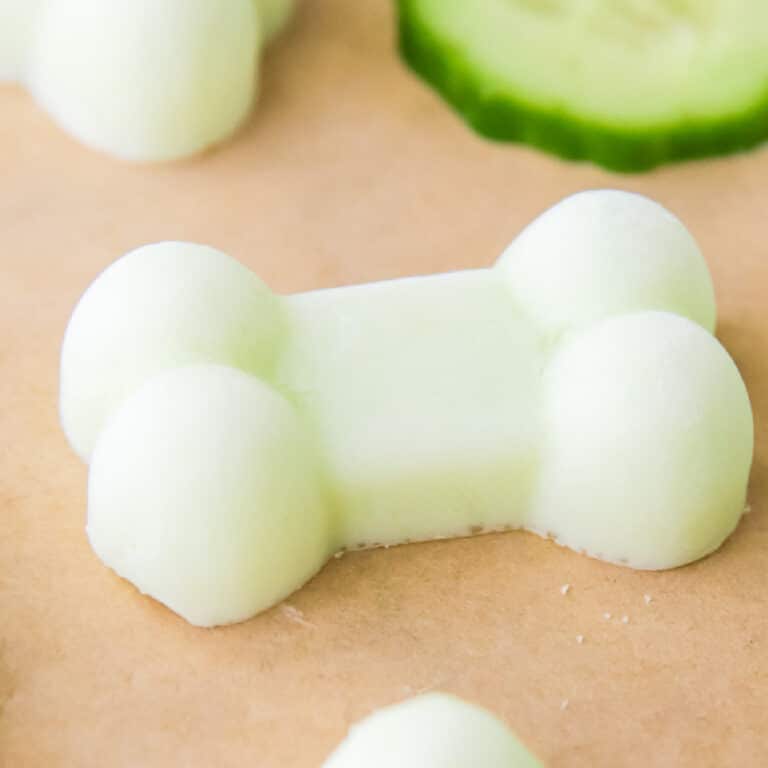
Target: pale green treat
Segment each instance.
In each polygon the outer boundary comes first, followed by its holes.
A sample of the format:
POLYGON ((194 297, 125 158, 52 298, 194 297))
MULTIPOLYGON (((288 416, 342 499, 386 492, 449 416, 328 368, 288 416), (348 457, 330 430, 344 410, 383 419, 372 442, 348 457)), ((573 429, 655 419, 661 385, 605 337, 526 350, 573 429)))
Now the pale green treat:
POLYGON ((647 569, 671 568, 702 557, 720 546, 742 515, 753 447, 753 424, 748 396, 736 366, 716 339, 690 321, 668 313, 642 312, 611 317, 589 328, 556 351, 544 375, 544 419, 537 486, 531 500, 528 528, 553 535, 560 543, 602 559, 647 569))
POLYGON ((761 0, 455 0, 398 0, 401 49, 408 63, 449 101, 476 130, 492 138, 525 142, 569 158, 593 160, 611 168, 633 171, 678 159, 739 150, 768 140, 768 4, 761 0))
POLYGON ((47 0, 0 0, 0 81, 17 81, 23 79, 26 67, 31 41, 33 37, 40 9, 47 0))
POLYGON ((281 316, 276 299, 253 273, 226 255, 206 246, 170 242, 146 246, 129 253, 106 269, 86 291, 72 314, 63 342, 60 377, 60 408, 63 427, 72 446, 86 462, 108 415, 114 411, 128 394, 154 374, 171 367, 203 362, 217 362, 263 376, 270 372, 280 334, 281 316))
MULTIPOLYGON (((94 453, 92 475, 104 490, 99 516, 109 524, 125 516, 114 542, 133 535, 135 514, 109 490, 113 477, 130 477, 118 492, 137 506, 146 505, 166 535, 184 531, 185 501, 169 490, 190 472, 177 421, 167 421, 163 405, 145 393, 123 400, 164 368, 211 361, 247 369, 290 400, 301 424, 301 453, 321 466, 327 495, 317 509, 329 538, 317 544, 321 551, 469 534, 490 529, 525 527, 600 558, 638 568, 670 568, 705 556, 726 538, 741 517, 752 454, 752 417, 745 388, 732 361, 710 332, 715 314, 711 280, 699 251, 681 223, 656 204, 626 193, 602 191, 571 197, 535 221, 507 251, 496 268, 422 277, 303 294, 277 300, 241 266, 216 251, 169 243, 131 253, 96 280, 75 311, 63 348, 61 408, 65 430, 78 451, 86 456, 109 413, 117 414, 94 453), (168 463, 126 459, 119 446, 137 446, 151 439, 168 463)), ((154 529, 141 529, 132 540, 144 541, 118 563, 111 549, 98 550, 106 562, 139 584, 149 550, 157 580, 150 592, 186 616, 198 585, 191 578, 186 591, 177 549, 150 546, 154 529), (173 590, 163 591, 161 577, 179 571, 173 590)), ((218 494, 220 451, 216 443, 194 455, 198 463, 208 454, 212 473, 197 472, 196 493, 211 531, 232 506, 218 494)), ((261 496, 244 475, 253 515, 280 528, 284 507, 270 505, 277 487, 271 483, 261 496)), ((201 435, 219 418, 202 378, 197 391, 201 435)), ((243 618, 243 593, 233 583, 219 593, 224 614, 243 618)), ((216 429, 238 446, 249 423, 233 418, 216 429)), ((284 593, 300 586, 316 563, 287 575, 284 593)), ((253 592, 252 606, 266 607, 264 586, 257 580, 242 587, 253 592)), ((216 624, 223 615, 209 604, 196 615, 196 623, 216 624)), ((186 373, 172 379, 181 402, 186 373)))
POLYGON ((169 370, 149 380, 117 410, 100 435, 90 469, 87 532, 93 548, 114 570, 194 624, 206 626, 241 621, 281 600, 310 578, 331 554, 330 519, 307 430, 284 399, 255 377, 225 366, 203 365, 169 370))
POLYGON ((169 160, 196 153, 231 136, 247 116, 256 98, 261 47, 284 29, 294 7, 294 0, 136 0, 121 2, 99 0, 0 0, 0 80, 18 80, 26 84, 38 101, 60 125, 85 144, 122 158, 137 161, 169 160))
POLYGON ((322 768, 442 768, 540 768, 541 764, 521 743, 504 723, 482 708, 443 693, 430 693, 378 710, 351 728, 348 736, 325 762, 322 768))
POLYGON ((29 69, 29 85, 36 98, 54 119, 83 143, 122 158, 143 161, 166 160, 192 154, 229 137, 248 114, 254 98, 261 37, 252 0, 132 0, 128 2, 105 2, 101 0, 48 0, 36 33, 29 69))
POLYGON ((693 237, 675 216, 655 202, 641 195, 618 191, 592 190, 571 195, 539 216, 518 235, 499 260, 498 265, 505 273, 516 302, 550 337, 556 337, 565 331, 583 326, 607 315, 642 309, 663 309, 688 317, 713 333, 716 313, 714 291, 706 264, 693 237))

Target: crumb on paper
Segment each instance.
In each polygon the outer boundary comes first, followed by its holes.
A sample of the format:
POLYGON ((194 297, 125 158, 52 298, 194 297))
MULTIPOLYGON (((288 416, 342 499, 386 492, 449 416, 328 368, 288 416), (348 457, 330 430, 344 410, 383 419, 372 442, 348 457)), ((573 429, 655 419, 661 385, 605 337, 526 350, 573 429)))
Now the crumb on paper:
POLYGON ((285 603, 281 605, 281 611, 288 620, 302 626, 314 628, 314 624, 306 620, 302 611, 289 604, 285 603))
POLYGON ((627 615, 623 615, 621 621, 623 622, 621 623, 628 624, 629 622, 629 616, 627 615))
POLYGON ((584 640, 584 636, 585 635, 579 634, 576 636, 576 640, 577 644, 583 644, 584 640))
POLYGON ((652 597, 648 594, 644 594, 643 598, 644 600, 645 605, 649 605, 652 601, 652 597))
POLYGON ((560 708, 562 712, 563 711, 567 709, 569 705, 569 700, 567 699, 563 699, 560 704, 560 708))
POLYGON ((605 620, 609 620, 612 618, 612 614, 609 612, 605 612, 604 614, 603 612, 603 617, 605 620))
POLYGON ((560 588, 560 592, 563 596, 567 595, 571 588, 570 582, 565 584, 563 584, 560 588))

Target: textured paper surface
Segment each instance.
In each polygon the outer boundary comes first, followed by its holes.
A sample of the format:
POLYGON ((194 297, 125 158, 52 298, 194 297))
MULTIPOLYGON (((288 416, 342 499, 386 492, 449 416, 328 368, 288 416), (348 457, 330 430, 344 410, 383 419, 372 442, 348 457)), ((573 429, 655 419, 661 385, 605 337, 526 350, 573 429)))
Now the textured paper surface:
POLYGON ((191 162, 163 167, 132 167, 114 162, 72 143, 18 89, 0 86, 0 766, 11 768, 208 768, 309 768, 319 765, 352 720, 418 691, 443 689, 484 704, 506 719, 550 766, 768 766, 768 471, 768 152, 680 166, 637 177, 617 176, 474 137, 422 84, 405 71, 394 54, 391 9, 386 1, 308 0, 291 30, 268 57, 260 109, 234 144, 191 162), (230 252, 283 292, 489 264, 533 215, 569 192, 595 186, 616 186, 650 194, 679 214, 697 236, 713 272, 720 306, 719 333, 746 378, 757 417, 757 450, 750 491, 752 512, 723 549, 704 562, 669 573, 638 573, 592 561, 530 535, 514 533, 353 554, 332 562, 286 605, 239 626, 211 631, 196 630, 113 575, 91 553, 84 534, 86 471, 67 446, 57 423, 57 368, 60 341, 70 309, 92 278, 122 252, 144 242, 172 238, 207 242, 230 252))

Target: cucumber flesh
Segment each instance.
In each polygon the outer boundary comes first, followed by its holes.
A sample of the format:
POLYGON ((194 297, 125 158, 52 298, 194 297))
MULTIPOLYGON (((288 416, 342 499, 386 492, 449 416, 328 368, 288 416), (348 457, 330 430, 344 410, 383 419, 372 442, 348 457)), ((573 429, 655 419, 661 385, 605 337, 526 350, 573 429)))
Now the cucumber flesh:
POLYGON ((670 161, 745 149, 768 139, 768 4, 759 0, 494 0, 399 0, 400 49, 411 67, 435 87, 478 132, 492 138, 529 143, 570 159, 588 159, 615 170, 637 171, 670 161))

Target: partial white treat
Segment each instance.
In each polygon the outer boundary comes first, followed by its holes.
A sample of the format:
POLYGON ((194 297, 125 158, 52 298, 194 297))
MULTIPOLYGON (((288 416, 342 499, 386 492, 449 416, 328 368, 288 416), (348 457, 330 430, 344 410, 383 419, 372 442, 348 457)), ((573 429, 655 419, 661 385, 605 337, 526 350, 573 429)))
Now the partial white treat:
POLYGON ((349 735, 323 765, 323 768, 448 768, 540 768, 540 764, 502 721, 483 709, 446 694, 432 692, 377 711, 350 729, 349 735))
POLYGON ((529 524, 537 530, 554 532, 558 542, 596 557, 642 569, 667 569, 701 558, 716 549, 733 530, 742 514, 753 447, 753 424, 747 392, 734 363, 716 339, 691 321, 673 314, 650 311, 612 317, 587 329, 556 352, 544 376, 545 406, 537 485, 531 501, 529 524))
POLYGON ((649 605, 652 601, 652 597, 648 594, 644 594, 643 598, 644 600, 645 605, 649 605))
POLYGON ((261 36, 253 0, 132 0, 128 2, 106 2, 102 0, 47 0, 38 23, 29 62, 28 84, 37 100, 60 125, 85 144, 121 158, 138 161, 169 160, 198 152, 231 136, 249 112, 255 96, 261 36))
POLYGON ((69 322, 62 349, 60 380, 60 410, 63 427, 74 449, 86 462, 108 415, 140 384, 163 369, 201 362, 219 362, 256 374, 268 374, 273 361, 282 321, 277 299, 252 272, 222 253, 206 246, 169 242, 139 248, 114 263, 93 282, 79 302, 69 322))
POLYGON ((266 44, 268 43, 283 31, 293 13, 295 6, 295 0, 255 0, 258 14, 260 18, 260 26, 262 38, 266 44))
POLYGON ((293 593, 319 569, 331 553, 330 519, 316 465, 312 440, 291 406, 268 386, 246 373, 222 366, 204 365, 173 369, 148 380, 111 418, 97 442, 90 469, 87 534, 97 555, 115 571, 195 625, 210 626, 244 620, 293 593))
POLYGON ((23 80, 27 68, 29 55, 32 41, 41 8, 47 0, 0 0, 0 81, 18 81, 23 80))
POLYGON ((713 287, 706 264, 693 237, 676 217, 657 203, 640 195, 614 190, 597 190, 578 193, 565 199, 536 218, 507 248, 498 263, 517 302, 551 338, 610 315, 648 309, 666 310, 689 318, 710 331, 714 330, 716 313, 713 287))

